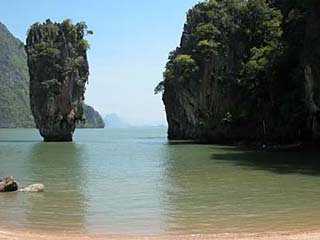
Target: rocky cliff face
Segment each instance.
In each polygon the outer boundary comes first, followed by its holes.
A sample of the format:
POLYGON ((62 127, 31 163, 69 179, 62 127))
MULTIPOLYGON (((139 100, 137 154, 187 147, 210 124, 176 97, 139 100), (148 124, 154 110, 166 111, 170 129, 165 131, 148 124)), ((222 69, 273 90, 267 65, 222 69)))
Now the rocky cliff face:
POLYGON ((306 27, 304 49, 304 64, 306 87, 306 100, 309 113, 308 123, 308 127, 312 135, 312 140, 315 142, 320 142, 320 8, 319 3, 315 2, 309 9, 307 13, 306 22, 306 27))
POLYGON ((44 24, 37 23, 31 26, 28 33, 26 48, 28 56, 28 62, 30 77, 30 90, 31 108, 38 128, 45 141, 72 141, 72 137, 77 122, 83 120, 83 103, 84 99, 85 85, 88 79, 89 70, 86 52, 88 45, 84 38, 86 27, 85 23, 80 23, 73 25, 68 19, 61 24, 53 23, 48 19, 44 24))
POLYGON ((33 117, 30 109, 29 98, 29 77, 27 63, 27 57, 23 47, 23 43, 12 35, 4 25, 0 21, 0 94, 0 128, 30 127, 35 126, 33 117))
POLYGON ((170 53, 164 76, 164 81, 157 86, 156 91, 163 91, 163 101, 165 105, 169 127, 168 132, 169 139, 188 139, 216 143, 230 143, 242 141, 269 143, 291 143, 303 141, 319 141, 320 132, 319 103, 320 96, 319 87, 320 33, 319 4, 315 1, 267 1, 220 0, 201 2, 188 12, 187 19, 179 47, 174 51, 170 53))

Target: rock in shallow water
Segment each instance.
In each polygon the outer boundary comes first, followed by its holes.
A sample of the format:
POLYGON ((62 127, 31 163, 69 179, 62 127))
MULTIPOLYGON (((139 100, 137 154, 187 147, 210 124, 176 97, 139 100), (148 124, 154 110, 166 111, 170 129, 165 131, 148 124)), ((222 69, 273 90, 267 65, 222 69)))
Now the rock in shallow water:
POLYGON ((72 141, 73 133, 78 122, 83 120, 83 106, 85 87, 89 74, 89 69, 86 51, 89 45, 84 38, 87 27, 84 23, 80 23, 73 25, 70 20, 66 20, 62 23, 53 23, 48 19, 45 24, 36 23, 32 25, 28 32, 26 47, 28 58, 28 62, 30 77, 30 99, 32 112, 34 116, 37 127, 45 141, 72 141))
POLYGON ((0 179, 0 192, 13 192, 18 190, 18 185, 14 178, 11 176, 9 177, 8 177, 4 179, 0 179))
POLYGON ((29 186, 21 189, 20 188, 19 192, 43 192, 44 190, 44 185, 42 184, 33 184, 29 186))

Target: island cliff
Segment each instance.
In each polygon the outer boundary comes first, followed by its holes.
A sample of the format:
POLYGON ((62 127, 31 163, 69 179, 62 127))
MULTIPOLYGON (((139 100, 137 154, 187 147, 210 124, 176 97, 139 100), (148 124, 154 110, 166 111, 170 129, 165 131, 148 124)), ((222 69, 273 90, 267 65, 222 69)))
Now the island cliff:
POLYGON ((234 143, 239 141, 269 143, 318 143, 320 138, 320 94, 319 90, 320 80, 319 64, 320 60, 320 13, 317 1, 241 0, 212 0, 197 4, 188 13, 179 48, 170 53, 163 80, 156 88, 156 92, 163 92, 163 100, 166 109, 168 124, 168 139, 189 139, 199 141, 215 143, 234 143))
POLYGON ((84 37, 87 31, 87 26, 83 23, 72 24, 70 20, 66 20, 60 24, 48 20, 43 24, 37 23, 31 26, 28 32, 26 47, 30 77, 30 95, 31 109, 35 119, 36 125, 45 141, 72 141, 72 136, 78 121, 83 121, 83 103, 84 99, 85 85, 88 79, 89 69, 86 52, 88 48, 88 44, 84 37))

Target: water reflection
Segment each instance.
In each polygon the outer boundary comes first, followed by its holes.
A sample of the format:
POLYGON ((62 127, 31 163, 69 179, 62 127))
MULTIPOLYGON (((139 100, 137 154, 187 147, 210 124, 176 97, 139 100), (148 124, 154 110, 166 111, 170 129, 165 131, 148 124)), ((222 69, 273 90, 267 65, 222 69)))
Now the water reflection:
POLYGON ((168 149, 167 164, 166 164, 162 198, 162 205, 166 213, 166 231, 172 233, 187 233, 191 234, 206 233, 240 232, 290 230, 305 229, 319 226, 320 205, 318 199, 317 184, 320 184, 320 179, 312 176, 316 171, 318 156, 312 155, 308 160, 305 155, 265 153, 246 153, 230 147, 220 147, 201 145, 170 145, 168 149), (278 174, 281 173, 308 173, 303 175, 289 174, 278 174), (315 171, 311 171, 314 166, 315 171), (307 163, 303 164, 304 159, 307 163))
MULTIPOLYGON (((230 194, 222 188, 226 184, 225 179, 220 179, 216 166, 208 163, 208 152, 205 146, 195 145, 173 145, 169 144, 167 149, 168 151, 167 162, 165 170, 166 171, 164 179, 165 182, 163 191, 163 206, 165 207, 167 219, 166 232, 175 233, 184 233, 188 234, 205 233, 211 233, 216 229, 214 224, 216 217, 216 211, 222 204, 224 200, 230 194), (222 187, 218 192, 213 190, 218 184, 222 187)), ((219 221, 223 224, 223 217, 219 221)))
POLYGON ((72 143, 68 144, 64 143, 38 143, 33 145, 27 157, 28 161, 23 161, 24 169, 20 178, 25 186, 37 182, 44 183, 46 188, 44 193, 33 194, 23 193, 16 193, 6 196, 1 196, 11 211, 6 211, 0 210, 2 219, 19 219, 19 222, 15 222, 23 227, 56 230, 62 229, 71 231, 83 229, 85 224, 85 217, 87 209, 87 203, 85 194, 83 190, 87 187, 87 176, 84 164, 86 157, 86 146, 72 143), (16 196, 14 200, 12 196, 16 196))
POLYGON ((59 228, 73 230, 78 230, 84 227, 85 221, 86 209, 87 209, 85 192, 84 191, 87 187, 88 178, 84 164, 87 158, 86 152, 86 145, 78 145, 74 143, 40 143, 33 146, 30 159, 29 172, 34 181, 46 183, 47 190, 44 194, 34 195, 31 194, 28 203, 30 204, 28 207, 27 222, 31 224, 38 224, 45 223, 45 226, 53 226, 59 228))
MULTIPOLYGON (((18 144, 10 141, 0 142, 0 175, 13 175, 19 180, 20 186, 40 182, 46 184, 46 192, 39 194, 16 193, 8 194, 0 194, 0 225, 7 224, 24 228, 35 228, 44 230, 73 231, 83 230, 95 234, 182 234, 251 231, 300 230, 315 226, 319 227, 320 205, 320 178, 315 176, 320 168, 317 164, 318 156, 313 154, 305 164, 306 155, 290 153, 286 154, 249 152, 227 147, 187 144, 171 144, 164 141, 165 130, 100 130, 77 130, 74 143, 44 143, 22 142, 18 144)), ((8 140, 25 139, 35 139, 33 132, 8 131, 8 140)))

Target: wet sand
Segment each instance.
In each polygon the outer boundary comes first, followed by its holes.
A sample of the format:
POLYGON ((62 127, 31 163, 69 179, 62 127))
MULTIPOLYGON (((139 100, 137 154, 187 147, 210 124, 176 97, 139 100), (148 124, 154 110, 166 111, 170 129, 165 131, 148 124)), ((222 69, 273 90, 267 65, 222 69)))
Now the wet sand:
POLYGON ((119 240, 159 240, 209 240, 320 240, 320 231, 296 232, 292 233, 288 232, 261 233, 243 234, 228 234, 206 235, 192 235, 158 236, 141 236, 119 235, 91 235, 81 234, 61 233, 57 233, 30 231, 0 229, 0 239, 3 240, 71 240, 119 240))

